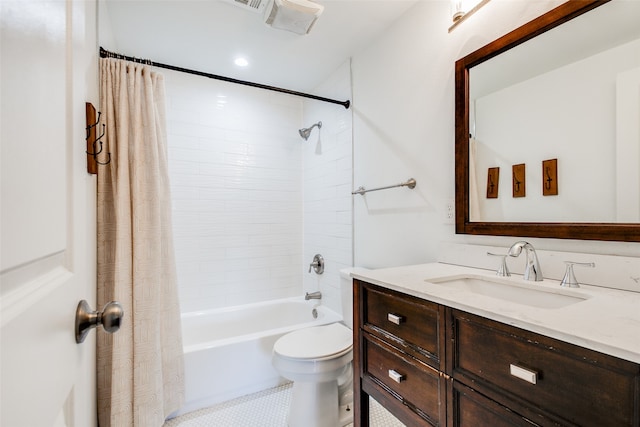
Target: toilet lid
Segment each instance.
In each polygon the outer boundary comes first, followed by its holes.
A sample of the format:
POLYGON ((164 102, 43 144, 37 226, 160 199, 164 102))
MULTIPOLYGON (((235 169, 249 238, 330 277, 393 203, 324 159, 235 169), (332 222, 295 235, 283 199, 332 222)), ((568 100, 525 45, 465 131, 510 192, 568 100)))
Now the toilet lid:
POLYGON ((301 329, 287 334, 277 340, 274 346, 274 351, 285 357, 301 359, 315 359, 327 357, 338 353, 342 353, 351 348, 352 344, 352 331, 345 326, 339 323, 301 329))

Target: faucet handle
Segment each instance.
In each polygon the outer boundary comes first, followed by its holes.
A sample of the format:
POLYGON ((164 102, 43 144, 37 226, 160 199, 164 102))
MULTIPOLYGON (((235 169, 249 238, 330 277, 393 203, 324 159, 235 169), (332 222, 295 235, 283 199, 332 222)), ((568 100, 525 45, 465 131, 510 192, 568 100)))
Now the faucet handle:
POLYGON ((487 255, 490 256, 502 257, 501 264, 499 267, 496 272, 497 276, 506 277, 511 276, 511 275, 506 262, 506 258, 509 254, 495 254, 487 251, 487 255))
POLYGON ((566 270, 563 278, 561 281, 560 286, 565 287, 573 287, 575 288, 580 287, 574 273, 573 266, 576 265, 586 267, 595 267, 595 263, 591 262, 587 263, 583 263, 570 261, 565 261, 566 266, 566 270))
POLYGON ((316 273, 317 274, 323 274, 324 270, 324 259, 321 254, 316 254, 313 259, 312 263, 309 265, 309 269, 308 272, 311 273, 312 268, 316 273))

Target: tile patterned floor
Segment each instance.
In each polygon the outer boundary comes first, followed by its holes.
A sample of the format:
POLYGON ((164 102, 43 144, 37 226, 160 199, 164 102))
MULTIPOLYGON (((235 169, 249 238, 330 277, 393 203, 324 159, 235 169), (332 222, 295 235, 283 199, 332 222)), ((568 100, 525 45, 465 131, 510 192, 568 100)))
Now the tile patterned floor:
MULTIPOLYGON (((166 422, 163 427, 286 427, 287 410, 291 396, 291 383, 285 385, 245 396, 207 408, 185 414, 166 422)), ((371 427, 405 427, 397 420, 376 402, 372 400, 371 411, 371 427)))

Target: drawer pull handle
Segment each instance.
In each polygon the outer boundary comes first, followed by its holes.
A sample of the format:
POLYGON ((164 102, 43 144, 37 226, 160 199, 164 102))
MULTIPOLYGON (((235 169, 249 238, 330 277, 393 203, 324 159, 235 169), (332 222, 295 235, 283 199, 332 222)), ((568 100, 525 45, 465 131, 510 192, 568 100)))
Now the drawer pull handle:
POLYGON ((528 382, 532 384, 536 384, 538 377, 538 373, 518 366, 510 363, 510 374, 520 379, 528 382))
POLYGON ((393 323, 397 325, 399 325, 405 321, 405 320, 404 316, 398 315, 392 313, 388 313, 388 320, 393 323))
POLYGON ((396 382, 399 383, 400 383, 407 378, 403 375, 394 370, 389 370, 388 373, 389 377, 396 382))

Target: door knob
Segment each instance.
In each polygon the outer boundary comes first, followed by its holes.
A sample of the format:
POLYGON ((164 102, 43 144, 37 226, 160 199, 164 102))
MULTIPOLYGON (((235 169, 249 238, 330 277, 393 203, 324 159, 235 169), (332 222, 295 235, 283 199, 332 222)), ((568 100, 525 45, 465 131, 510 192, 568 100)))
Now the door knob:
POLYGON ((75 337, 77 343, 82 343, 90 330, 100 324, 102 325, 104 330, 109 333, 113 333, 119 330, 124 313, 124 311, 120 303, 115 301, 111 301, 105 305, 102 312, 92 311, 86 300, 81 300, 77 306, 75 324, 75 337))

